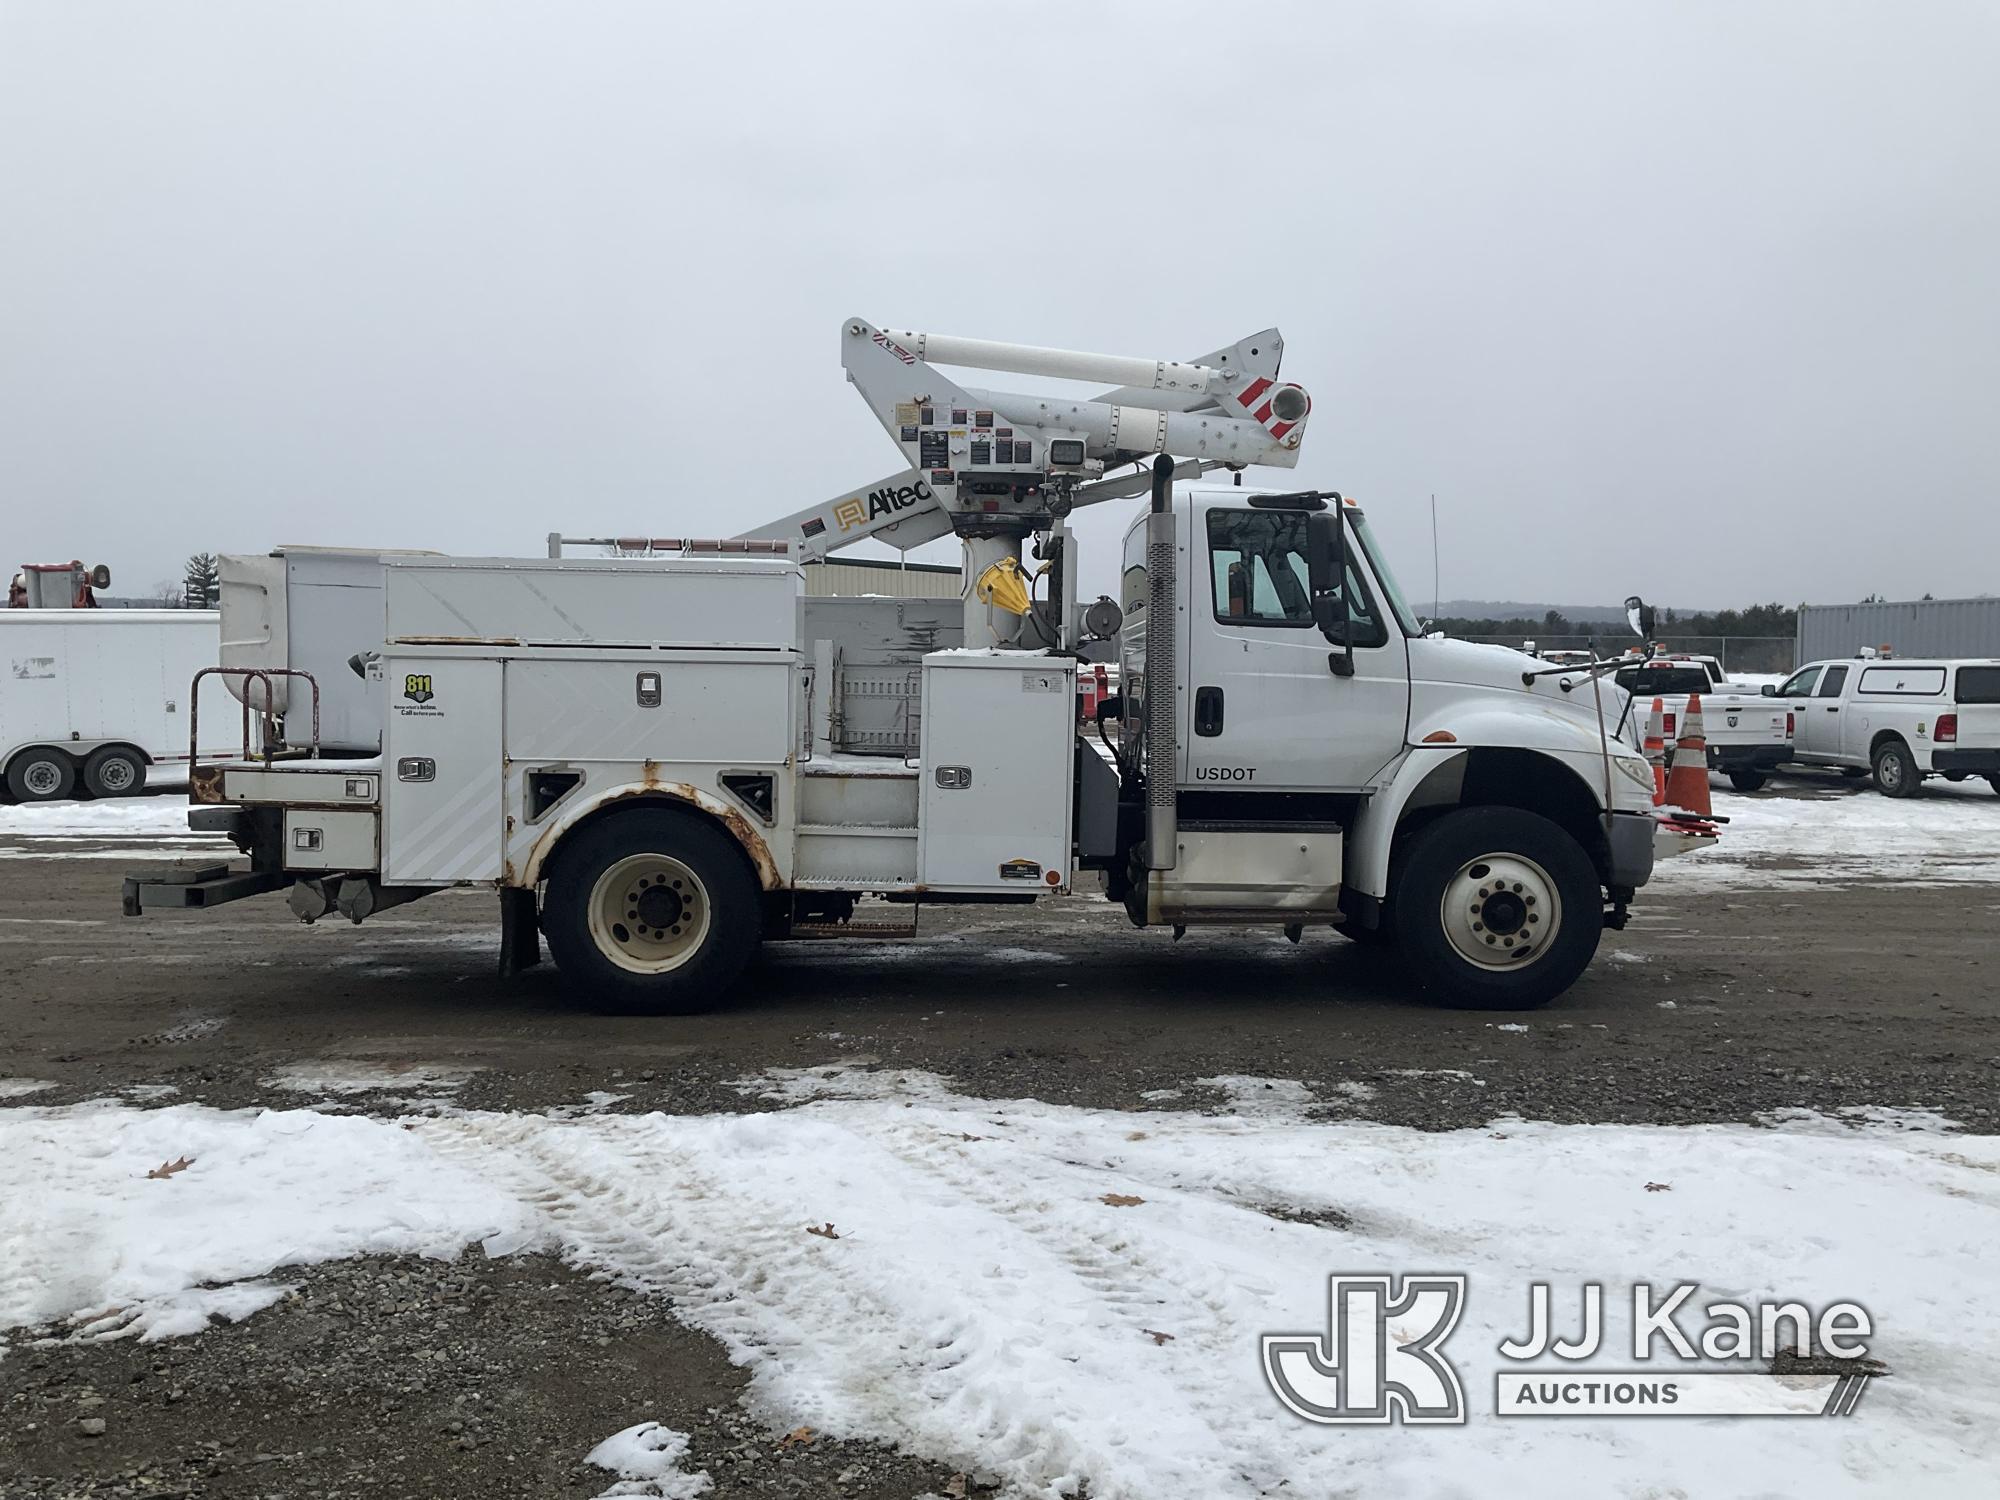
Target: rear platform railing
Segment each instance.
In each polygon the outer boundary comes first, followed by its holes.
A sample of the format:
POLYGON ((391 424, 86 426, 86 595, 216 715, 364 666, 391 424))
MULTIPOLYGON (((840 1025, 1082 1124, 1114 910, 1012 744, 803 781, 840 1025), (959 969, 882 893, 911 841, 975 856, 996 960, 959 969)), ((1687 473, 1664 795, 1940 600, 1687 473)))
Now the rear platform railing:
POLYGON ((287 668, 258 668, 213 666, 200 669, 193 678, 190 695, 190 766, 199 761, 199 688, 203 678, 212 676, 243 678, 241 756, 246 761, 259 754, 267 766, 279 755, 318 757, 320 744, 321 695, 318 683, 309 671, 287 668), (307 745, 288 744, 277 731, 281 718, 275 711, 274 677, 301 678, 311 689, 311 739, 307 745), (251 743, 252 681, 260 681, 264 689, 260 708, 262 732, 260 749, 254 752, 251 743))

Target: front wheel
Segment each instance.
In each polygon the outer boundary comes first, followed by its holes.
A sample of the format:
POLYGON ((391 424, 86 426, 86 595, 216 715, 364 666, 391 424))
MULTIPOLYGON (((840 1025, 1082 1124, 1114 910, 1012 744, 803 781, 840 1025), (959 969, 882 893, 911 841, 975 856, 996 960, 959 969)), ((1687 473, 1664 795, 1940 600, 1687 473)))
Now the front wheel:
POLYGON ((1482 1009, 1520 1009, 1543 1005, 1568 989, 1593 958, 1602 928, 1600 889, 1594 865, 1578 842, 1558 825, 1534 813, 1506 807, 1474 807, 1451 812, 1416 833, 1397 863, 1392 898, 1400 951, 1421 987, 1447 1002, 1482 1009))
POLYGON ((542 927, 556 964, 577 987, 607 1009, 644 1014, 689 1014, 715 1005, 744 970, 762 937, 759 891, 743 853, 728 837, 696 817, 660 807, 623 812, 573 834, 550 863, 542 927))
POLYGON ((1754 769, 1735 769, 1728 772, 1728 778, 1733 788, 1739 792, 1750 793, 1761 789, 1768 781, 1767 773, 1754 769))
POLYGON ((1876 787, 1882 794, 1894 798, 1905 798, 1917 795, 1922 779, 1911 752, 1900 740, 1887 740, 1876 749, 1872 759, 1873 777, 1876 787))

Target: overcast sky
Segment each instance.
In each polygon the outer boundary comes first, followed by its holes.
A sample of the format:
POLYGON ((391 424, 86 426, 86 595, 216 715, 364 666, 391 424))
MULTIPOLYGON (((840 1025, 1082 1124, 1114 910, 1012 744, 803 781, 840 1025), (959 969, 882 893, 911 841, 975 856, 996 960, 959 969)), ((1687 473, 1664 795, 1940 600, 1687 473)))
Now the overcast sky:
MULTIPOLYGON (((1297 478, 1361 496, 1413 595, 1431 595, 1429 494, 1438 495, 1444 597, 1722 604, 2000 591, 2000 5, 1795 3, 907 5, 765 4, 126 4, 0 2, 0 534, 3 560, 104 560, 124 593, 176 574, 184 554, 306 542, 539 555, 545 533, 730 534, 896 469, 899 457, 839 370, 841 319, 1156 357, 1188 357, 1275 322, 1316 405, 1297 478)), ((1086 583, 1109 588, 1129 503, 1095 513, 1086 583)))

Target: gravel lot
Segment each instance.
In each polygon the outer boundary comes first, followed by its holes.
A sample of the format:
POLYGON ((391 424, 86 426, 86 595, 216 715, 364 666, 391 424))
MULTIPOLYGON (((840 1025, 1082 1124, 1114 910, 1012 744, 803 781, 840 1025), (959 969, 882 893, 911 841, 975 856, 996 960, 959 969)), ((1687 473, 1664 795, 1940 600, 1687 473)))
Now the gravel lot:
MULTIPOLYGON (((205 914, 120 919, 117 880, 131 859, 72 857, 136 843, 110 835, 61 843, 10 837, 0 879, 0 1072, 51 1085, 27 1096, 40 1106, 111 1096, 239 1106, 364 1108, 379 1116, 440 1105, 536 1111, 615 1093, 610 1110, 685 1113, 782 1107, 732 1085, 767 1070, 846 1061, 936 1071, 974 1095, 1145 1110, 1172 1089, 1182 1109, 1221 1097, 1198 1080, 1229 1074, 1305 1080, 1322 1099, 1366 1083, 1368 1118, 1438 1130, 1478 1125, 1505 1115, 1580 1122, 1746 1122, 1779 1108, 1922 1107, 1991 1133, 2000 1107, 2000 900, 1990 886, 1817 885, 1796 879, 1761 890, 1668 881, 1653 889, 1575 991, 1546 1010, 1515 1018, 1436 1009, 1403 991, 1392 965, 1324 931, 1296 946, 1264 931, 1184 939, 1131 931, 1120 912, 1079 897, 1022 916, 975 909, 928 916, 915 940, 772 946, 735 1007, 691 1019, 602 1018, 570 1004, 553 969, 497 981, 492 898, 442 894, 363 927, 296 925, 275 896, 205 914)), ((0 1362, 0 1492, 9 1495, 596 1495, 612 1477, 579 1466, 590 1446, 643 1415, 683 1429, 721 1496, 976 1494, 976 1480, 863 1445, 783 1441, 742 1398, 744 1379, 712 1342, 677 1325, 668 1308, 535 1255, 488 1261, 476 1251, 452 1265, 387 1258, 286 1272, 299 1289, 273 1309, 194 1339, 15 1347, 0 1362)), ((1828 796, 1815 784, 1738 800, 1828 796)))

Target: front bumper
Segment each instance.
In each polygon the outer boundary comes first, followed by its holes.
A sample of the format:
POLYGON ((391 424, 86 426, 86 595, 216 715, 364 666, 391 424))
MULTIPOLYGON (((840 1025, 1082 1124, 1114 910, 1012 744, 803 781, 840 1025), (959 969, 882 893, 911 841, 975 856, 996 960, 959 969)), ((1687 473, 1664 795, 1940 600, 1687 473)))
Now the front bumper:
POLYGON ((1964 772, 1974 774, 2000 774, 2000 749, 1940 749, 1933 749, 1931 756, 1932 768, 1938 772, 1964 772))
POLYGON ((1632 890, 1647 883, 1653 867, 1655 851, 1654 838, 1657 821, 1651 813, 1613 812, 1607 831, 1608 857, 1605 884, 1614 889, 1632 890))

